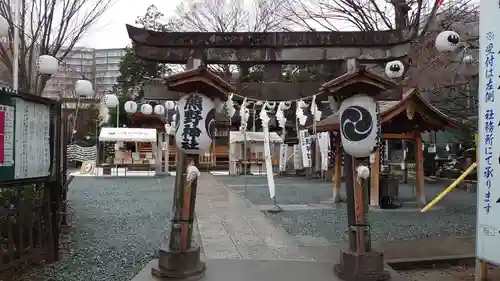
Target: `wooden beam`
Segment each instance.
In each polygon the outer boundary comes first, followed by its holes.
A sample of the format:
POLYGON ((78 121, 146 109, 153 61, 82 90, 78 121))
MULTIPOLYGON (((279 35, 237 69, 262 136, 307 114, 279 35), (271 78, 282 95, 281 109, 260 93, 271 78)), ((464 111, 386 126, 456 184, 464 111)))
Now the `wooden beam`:
POLYGON ((380 166, 380 148, 376 148, 378 149, 374 152, 374 163, 371 163, 370 180, 370 206, 379 207, 379 188, 380 166))
POLYGON ((341 197, 340 193, 341 187, 341 178, 342 164, 341 160, 342 156, 342 151, 340 135, 339 136, 338 132, 336 136, 334 136, 335 140, 335 160, 333 170, 333 198, 334 202, 341 202, 341 197))
POLYGON ((402 133, 384 133, 383 135, 383 139, 393 139, 410 140, 415 140, 416 138, 414 135, 402 133))
POLYGON ((419 205, 421 207, 425 206, 426 202, 424 187, 425 183, 424 174, 423 156, 422 141, 421 135, 422 134, 418 133, 415 138, 416 152, 416 173, 415 177, 416 187, 416 198, 419 205))

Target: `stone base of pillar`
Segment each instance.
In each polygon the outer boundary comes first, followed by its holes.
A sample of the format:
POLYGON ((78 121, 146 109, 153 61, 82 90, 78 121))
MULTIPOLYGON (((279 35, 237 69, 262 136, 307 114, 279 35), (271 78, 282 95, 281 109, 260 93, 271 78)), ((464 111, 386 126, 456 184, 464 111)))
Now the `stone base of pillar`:
POLYGON ((341 279, 347 281, 386 281, 391 279, 390 272, 384 269, 384 265, 383 254, 373 251, 360 254, 346 250, 341 252, 341 259, 340 264, 336 264, 334 267, 335 274, 341 279))
POLYGON ((200 258, 200 246, 194 243, 193 243, 191 248, 186 251, 173 251, 169 249, 163 248, 160 249, 160 255, 158 265, 157 267, 152 268, 152 274, 157 277, 167 280, 197 280, 203 277, 206 268, 205 263, 200 258))

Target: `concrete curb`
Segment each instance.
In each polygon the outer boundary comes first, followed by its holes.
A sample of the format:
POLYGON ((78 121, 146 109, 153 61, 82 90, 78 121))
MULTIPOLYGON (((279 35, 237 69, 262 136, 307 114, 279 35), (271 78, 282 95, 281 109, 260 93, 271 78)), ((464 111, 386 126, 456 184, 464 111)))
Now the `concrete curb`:
POLYGON ((468 265, 470 266, 475 264, 476 259, 475 255, 453 255, 449 256, 438 256, 422 258, 413 258, 391 259, 385 261, 389 266, 395 270, 406 270, 426 268, 446 267, 451 266, 464 265, 468 265))

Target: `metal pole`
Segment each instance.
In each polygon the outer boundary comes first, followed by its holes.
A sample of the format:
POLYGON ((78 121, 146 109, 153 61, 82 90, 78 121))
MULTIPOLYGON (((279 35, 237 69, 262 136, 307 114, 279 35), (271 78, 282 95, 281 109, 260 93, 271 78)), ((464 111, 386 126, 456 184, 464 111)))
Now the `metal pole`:
MULTIPOLYGON (((246 130, 243 131, 244 137, 244 175, 246 176, 247 174, 248 155, 247 150, 247 137, 246 130)), ((244 178, 246 179, 246 177, 244 178)))
POLYGON ((170 134, 166 133, 166 149, 165 166, 165 172, 168 176, 169 172, 169 146, 170 134))
POLYGON ((116 116, 117 114, 116 119, 116 126, 118 129, 119 125, 119 117, 120 109, 120 105, 119 102, 116 108, 116 116))
POLYGON ((14 24, 13 31, 14 29, 13 48, 13 74, 12 72, 13 80, 13 90, 18 92, 19 88, 19 47, 20 35, 21 29, 20 31, 21 11, 22 0, 14 0, 14 24))

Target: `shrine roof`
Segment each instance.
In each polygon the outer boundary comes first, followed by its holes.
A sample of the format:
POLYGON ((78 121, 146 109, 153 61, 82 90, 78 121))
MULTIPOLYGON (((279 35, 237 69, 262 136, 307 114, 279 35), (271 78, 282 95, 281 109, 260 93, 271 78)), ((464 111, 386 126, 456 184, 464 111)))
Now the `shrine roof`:
MULTIPOLYGON (((460 123, 446 115, 437 108, 426 101, 414 87, 410 89, 406 89, 401 100, 397 101, 379 101, 380 111, 383 129, 389 131, 391 126, 396 126, 393 121, 404 113, 414 115, 420 116, 421 120, 419 120, 418 125, 422 131, 435 130, 441 130, 449 128, 455 128, 461 125, 460 123)), ((317 131, 324 131, 339 130, 340 122, 340 114, 338 110, 337 112, 320 121, 316 125, 317 131)), ((405 116, 406 119, 406 123, 410 123, 408 116, 405 116)))
POLYGON ((167 77, 164 80, 165 84, 169 90, 185 93, 189 93, 198 92, 206 95, 212 98, 217 97, 222 101, 226 101, 229 94, 236 91, 234 87, 204 66, 199 66, 201 67, 177 73, 167 77))
POLYGON ((392 80, 367 70, 365 66, 360 66, 355 69, 347 72, 321 85, 319 91, 329 93, 337 98, 344 98, 353 94, 353 92, 371 94, 379 100, 401 100, 402 96, 402 90, 398 83, 397 83, 392 80))

